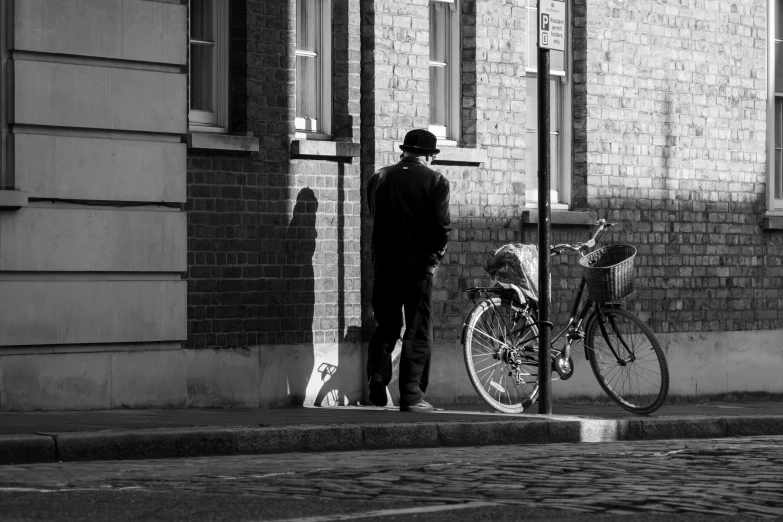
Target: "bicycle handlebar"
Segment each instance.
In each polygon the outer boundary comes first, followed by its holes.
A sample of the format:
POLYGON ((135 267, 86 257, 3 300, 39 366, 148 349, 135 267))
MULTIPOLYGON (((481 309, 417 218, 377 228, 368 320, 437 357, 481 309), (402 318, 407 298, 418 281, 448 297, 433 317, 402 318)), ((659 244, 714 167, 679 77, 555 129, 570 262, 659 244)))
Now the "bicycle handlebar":
POLYGON ((603 234, 606 229, 616 226, 618 223, 607 223, 605 219, 599 219, 596 223, 599 227, 591 239, 585 242, 572 245, 567 243, 555 245, 550 248, 551 256, 560 255, 563 251, 568 250, 576 251, 581 253, 585 249, 594 247, 598 240, 603 234))

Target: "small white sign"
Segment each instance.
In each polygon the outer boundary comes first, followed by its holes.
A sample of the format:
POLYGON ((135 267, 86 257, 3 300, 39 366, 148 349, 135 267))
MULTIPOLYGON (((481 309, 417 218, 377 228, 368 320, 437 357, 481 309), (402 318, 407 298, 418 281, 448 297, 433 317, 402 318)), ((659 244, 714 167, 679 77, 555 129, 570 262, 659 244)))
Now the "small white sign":
POLYGON ((540 48, 553 50, 564 51, 565 46, 566 7, 564 1, 556 0, 541 0, 538 20, 539 36, 538 44, 540 48))

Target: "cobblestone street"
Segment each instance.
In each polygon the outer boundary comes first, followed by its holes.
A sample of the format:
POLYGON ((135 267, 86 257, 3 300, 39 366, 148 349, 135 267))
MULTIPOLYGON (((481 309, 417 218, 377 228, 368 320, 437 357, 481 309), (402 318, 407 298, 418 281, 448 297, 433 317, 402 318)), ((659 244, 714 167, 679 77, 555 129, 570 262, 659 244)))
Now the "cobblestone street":
MULTIPOLYGON (((735 439, 495 447, 227 457, 145 461, 126 461, 5 466, 0 469, 0 520, 21 520, 85 518, 116 518, 119 512, 129 519, 230 519, 234 520, 281 519, 474 502, 536 510, 556 510, 561 516, 610 515, 719 515, 750 517, 783 517, 783 436, 735 439)), ((474 509, 445 511, 449 519, 476 520, 474 509)))

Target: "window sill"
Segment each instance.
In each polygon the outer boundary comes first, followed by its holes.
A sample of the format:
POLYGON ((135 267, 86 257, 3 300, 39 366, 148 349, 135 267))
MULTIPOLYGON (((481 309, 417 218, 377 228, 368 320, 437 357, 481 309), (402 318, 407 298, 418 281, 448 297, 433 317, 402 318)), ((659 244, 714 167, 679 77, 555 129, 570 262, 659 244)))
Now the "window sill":
POLYGON ((487 161, 488 157, 486 149, 464 148, 453 146, 444 145, 440 147, 440 152, 436 158, 432 163, 434 165, 442 165, 446 166, 450 165, 461 166, 479 166, 487 161))
POLYGON ((762 221, 762 230, 783 230, 783 215, 767 214, 762 221))
POLYGON ((0 190, 0 210, 17 210, 28 205, 28 195, 26 191, 14 190, 0 190))
MULTIPOLYGON (((594 212, 586 212, 562 210, 553 209, 551 212, 551 225, 558 225, 587 226, 593 226, 597 221, 597 214, 594 212)), ((522 224, 539 224, 539 212, 537 208, 533 210, 527 210, 522 212, 522 224)))
MULTIPOLYGON (((431 161, 433 166, 441 165, 446 166, 479 166, 487 161, 488 157, 486 149, 458 147, 450 144, 457 143, 452 141, 439 140, 437 147, 440 151, 435 160, 431 161)), ((399 147, 404 142, 394 142, 394 150, 400 150, 399 147)))
POLYGON ((308 159, 342 161, 349 162, 354 158, 360 157, 360 144, 356 143, 337 141, 311 140, 306 139, 302 140, 294 140, 291 144, 291 157, 294 159, 308 159))
POLYGON ((209 132, 190 132, 186 135, 188 149, 213 150, 248 152, 255 152, 259 151, 259 138, 253 136, 225 134, 209 132))

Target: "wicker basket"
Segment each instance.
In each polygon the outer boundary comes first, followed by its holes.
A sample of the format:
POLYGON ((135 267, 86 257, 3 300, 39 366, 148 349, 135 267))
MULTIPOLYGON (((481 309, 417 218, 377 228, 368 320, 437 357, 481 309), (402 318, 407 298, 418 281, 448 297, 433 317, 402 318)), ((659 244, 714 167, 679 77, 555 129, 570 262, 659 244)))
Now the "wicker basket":
POLYGON ((594 251, 582 257, 579 262, 582 267, 588 290, 590 299, 597 302, 605 302, 619 299, 633 292, 633 263, 637 250, 631 245, 610 245, 594 251))

